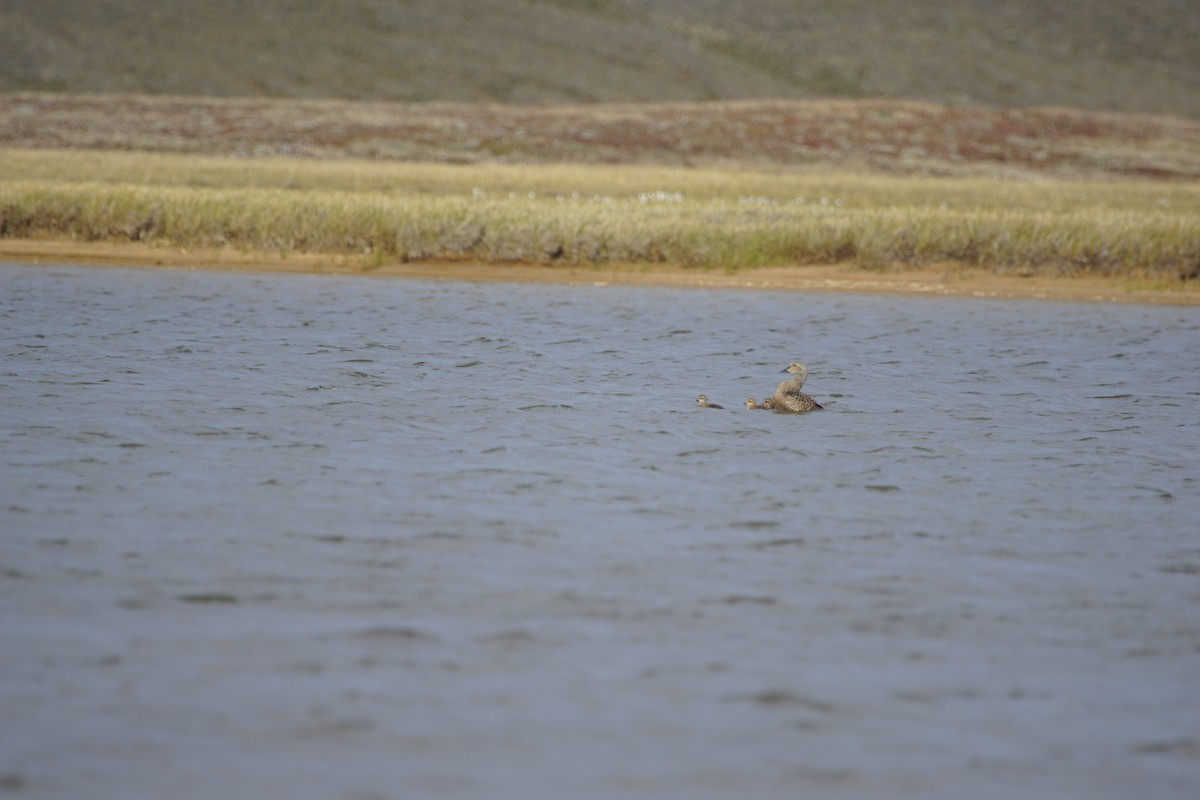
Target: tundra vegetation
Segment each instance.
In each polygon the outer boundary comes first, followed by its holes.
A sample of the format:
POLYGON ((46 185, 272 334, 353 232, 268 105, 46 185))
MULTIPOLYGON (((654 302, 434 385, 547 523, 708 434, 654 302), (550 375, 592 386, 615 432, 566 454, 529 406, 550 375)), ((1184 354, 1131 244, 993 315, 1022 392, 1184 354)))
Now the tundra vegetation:
POLYGON ((387 162, 349 159, 243 158, 171 153, 20 149, 0 150, 0 237, 133 241, 182 247, 220 246, 285 255, 296 252, 362 255, 364 267, 387 260, 474 260, 485 263, 537 262, 582 265, 669 263, 688 268, 734 270, 781 265, 847 262, 869 269, 893 269, 955 261, 1001 273, 1061 275, 1098 274, 1190 280, 1200 275, 1200 187, 1193 181, 1040 177, 1007 180, 975 175, 928 177, 836 169, 774 170, 719 166, 387 162))

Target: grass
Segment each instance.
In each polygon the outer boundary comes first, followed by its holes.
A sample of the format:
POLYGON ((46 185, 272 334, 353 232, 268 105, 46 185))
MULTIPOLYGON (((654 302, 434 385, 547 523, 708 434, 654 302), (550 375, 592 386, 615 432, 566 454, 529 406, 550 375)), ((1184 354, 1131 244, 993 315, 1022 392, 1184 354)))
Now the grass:
POLYGON ((1200 187, 1193 182, 902 177, 845 172, 764 172, 715 168, 693 169, 656 166, 421 164, 346 160, 244 159, 167 154, 0 149, 0 236, 142 241, 180 246, 224 246, 275 253, 300 252, 359 253, 380 260, 476 259, 483 262, 668 263, 699 269, 728 269, 847 261, 873 269, 957 262, 1003 272, 1183 279, 1200 277, 1200 187))

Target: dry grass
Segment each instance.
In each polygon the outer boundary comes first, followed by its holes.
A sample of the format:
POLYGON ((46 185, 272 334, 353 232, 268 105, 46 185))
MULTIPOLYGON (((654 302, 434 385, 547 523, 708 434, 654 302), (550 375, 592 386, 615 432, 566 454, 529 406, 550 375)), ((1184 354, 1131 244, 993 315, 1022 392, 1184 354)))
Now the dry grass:
POLYGON ((686 169, 656 166, 402 164, 355 161, 252 160, 140 153, 11 150, 0 153, 6 167, 0 182, 0 237, 66 236, 86 240, 124 239, 187 246, 225 246, 275 252, 362 253, 378 260, 476 259, 486 262, 671 263, 698 268, 736 269, 761 266, 851 261, 868 268, 893 268, 951 261, 1005 271, 1061 275, 1096 274, 1191 279, 1200 274, 1200 186, 1176 182, 1047 180, 1002 181, 973 177, 927 179, 842 172, 772 173, 725 169, 686 169))

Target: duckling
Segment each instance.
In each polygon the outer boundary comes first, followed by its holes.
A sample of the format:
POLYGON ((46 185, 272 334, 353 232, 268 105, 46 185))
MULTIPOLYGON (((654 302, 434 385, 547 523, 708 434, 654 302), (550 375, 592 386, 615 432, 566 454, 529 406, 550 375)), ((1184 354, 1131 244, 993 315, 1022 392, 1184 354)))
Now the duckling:
POLYGON ((723 409, 723 406, 716 404, 710 402, 706 395, 702 394, 697 397, 697 405, 701 407, 719 409, 723 409))

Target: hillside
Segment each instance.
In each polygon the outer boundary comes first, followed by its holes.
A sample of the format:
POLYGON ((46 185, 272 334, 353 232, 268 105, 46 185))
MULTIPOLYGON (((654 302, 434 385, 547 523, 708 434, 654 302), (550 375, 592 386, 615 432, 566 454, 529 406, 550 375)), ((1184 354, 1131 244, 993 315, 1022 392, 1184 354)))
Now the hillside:
POLYGON ((112 92, 186 95, 521 103, 665 101, 835 97, 904 99, 1011 107, 1049 105, 1200 117, 1200 9, 1193 0, 1012 0, 1000 5, 977 0, 925 0, 919 3, 849 0, 833 4, 811 0, 348 0, 321 4, 295 0, 259 0, 251 5, 219 0, 8 0, 0 8, 0 91, 112 92))

